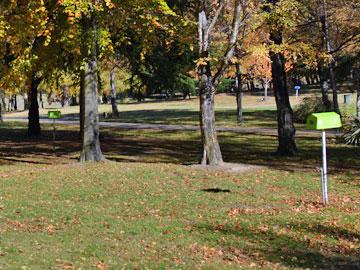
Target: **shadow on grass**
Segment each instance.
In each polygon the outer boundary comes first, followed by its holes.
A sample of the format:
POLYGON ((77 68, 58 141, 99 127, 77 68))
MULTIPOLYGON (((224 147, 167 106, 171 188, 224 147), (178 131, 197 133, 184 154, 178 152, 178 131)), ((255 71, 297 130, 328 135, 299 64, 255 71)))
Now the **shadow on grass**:
MULTIPOLYGON (((284 234, 279 234, 276 230, 270 229, 263 231, 255 226, 236 226, 226 225, 221 227, 204 224, 195 225, 195 230, 206 230, 207 232, 201 235, 209 235, 208 232, 217 233, 219 239, 223 240, 211 244, 220 245, 222 249, 231 251, 234 248, 234 243, 241 242, 241 246, 235 247, 246 252, 251 258, 255 254, 260 254, 253 258, 254 261, 264 259, 273 263, 279 263, 287 267, 295 268, 328 269, 351 270, 360 269, 360 260, 359 258, 360 252, 354 249, 343 252, 339 251, 337 245, 325 242, 321 242, 314 244, 300 236, 296 237, 297 234, 290 235, 284 234), (224 239, 232 239, 231 242, 224 242, 224 239), (233 241, 235 236, 237 240, 233 241)), ((334 236, 329 233, 335 233, 335 235, 351 235, 351 232, 347 232, 343 229, 339 229, 341 232, 336 229, 323 226, 315 226, 315 233, 320 234, 327 232, 329 237, 334 236)), ((203 239, 211 242, 217 241, 213 238, 203 239)), ((297 225, 291 230, 296 230, 303 225, 297 225)))
MULTIPOLYGON (((199 119, 199 112, 193 110, 169 109, 165 109, 163 110, 141 110, 120 112, 119 117, 117 118, 111 118, 101 119, 101 121, 115 122, 134 123, 163 124, 181 124, 198 125, 199 119)), ((244 122, 252 125, 266 127, 274 127, 274 123, 276 123, 276 111, 272 110, 244 110, 244 122)), ((216 118, 218 126, 225 125, 236 125, 236 110, 232 109, 226 110, 216 110, 216 118)))
POLYGON ((203 192, 212 193, 230 193, 232 192, 228 189, 213 188, 209 188, 208 189, 204 189, 200 190, 203 192))
MULTIPOLYGON (((201 156, 201 145, 199 132, 182 132, 154 130, 125 130, 103 129, 101 133, 101 145, 103 153, 110 159, 116 161, 135 162, 187 164, 199 163, 201 156)), ((274 155, 277 145, 277 136, 247 135, 227 132, 218 134, 225 162, 265 166, 284 171, 311 171, 316 172, 321 163, 321 141, 317 138, 298 138, 297 142, 300 150, 296 156, 287 158, 274 155)), ((0 157, 8 159, 6 162, 29 160, 35 162, 52 163, 59 159, 63 162, 74 162, 78 157, 81 147, 78 131, 62 129, 57 131, 56 156, 54 156, 51 130, 43 130, 43 136, 37 140, 26 138, 25 129, 8 127, 9 128, 0 128, 0 157)), ((330 174, 348 174, 347 181, 359 179, 360 175, 360 160, 356 157, 360 156, 360 148, 339 145, 329 144, 328 153, 330 174)))

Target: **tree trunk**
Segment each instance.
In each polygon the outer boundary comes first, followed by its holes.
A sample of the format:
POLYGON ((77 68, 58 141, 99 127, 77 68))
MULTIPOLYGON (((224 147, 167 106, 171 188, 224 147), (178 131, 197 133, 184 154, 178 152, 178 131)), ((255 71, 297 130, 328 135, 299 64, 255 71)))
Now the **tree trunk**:
POLYGON ((268 98, 268 92, 269 84, 269 80, 270 79, 266 78, 263 80, 265 81, 264 92, 264 100, 265 102, 268 98))
POLYGON ((84 98, 85 94, 84 85, 85 77, 85 73, 82 69, 80 72, 80 93, 79 97, 80 109, 80 138, 82 142, 83 140, 84 129, 84 125, 85 109, 84 111, 85 105, 85 100, 84 98))
POLYGON ((3 123, 2 108, 2 105, 0 101, 0 123, 3 123))
POLYGON ((215 112, 214 107, 215 89, 212 83, 212 77, 204 72, 201 77, 200 94, 200 115, 201 131, 203 147, 202 165, 221 165, 223 162, 221 151, 217 136, 215 122, 215 112))
POLYGON ((239 63, 236 63, 236 92, 237 110, 237 120, 240 125, 243 123, 243 115, 242 98, 243 92, 242 81, 242 77, 240 65, 239 63))
POLYGON ((326 109, 326 111, 330 111, 331 109, 331 103, 328 97, 328 85, 327 78, 324 72, 322 64, 318 61, 317 67, 318 73, 320 80, 320 85, 322 96, 322 100, 324 105, 326 109))
POLYGON ((335 60, 333 56, 331 54, 331 47, 329 31, 329 23, 328 18, 327 1, 323 0, 323 13, 321 17, 322 30, 323 32, 324 39, 326 50, 330 57, 328 65, 330 83, 333 93, 333 101, 334 111, 340 114, 339 104, 338 101, 338 97, 336 81, 334 68, 335 64, 335 60))
MULTIPOLYGON (((296 131, 293 122, 293 112, 291 106, 290 106, 285 67, 285 62, 284 55, 279 52, 270 51, 270 55, 272 71, 272 77, 274 93, 276 101, 277 109, 278 135, 278 147, 277 154, 282 155, 289 156, 294 155, 297 150, 295 139, 295 135, 296 131)), ((282 45, 282 33, 277 30, 273 30, 270 34, 270 39, 277 45, 282 45)))
POLYGON ((356 105, 357 117, 360 117, 360 80, 359 78, 357 89, 357 101, 356 105))
POLYGON ((44 109, 43 94, 41 90, 39 94, 39 99, 41 106, 42 109, 44 109))
POLYGON ((251 87, 250 86, 249 81, 246 82, 248 91, 249 93, 251 91, 251 87))
POLYGON ((96 59, 88 59, 85 64, 85 68, 84 70, 85 74, 84 81, 84 85, 82 93, 83 117, 82 126, 82 135, 83 145, 82 152, 80 158, 80 162, 89 161, 96 161, 96 162, 104 160, 101 150, 100 145, 99 134, 100 136, 99 127, 98 104, 97 72, 96 69, 96 59))
POLYGON ((357 89, 356 108, 356 111, 357 117, 360 117, 360 68, 357 68, 355 71, 355 85, 357 89))
POLYGON ((14 111, 17 111, 18 110, 17 101, 17 95, 15 94, 13 95, 14 105, 14 111))
POLYGON ((360 81, 359 79, 357 90, 357 101, 356 105, 357 117, 360 117, 360 81))
POLYGON ((39 114, 38 93, 38 87, 42 80, 42 78, 37 77, 35 73, 34 75, 33 73, 31 83, 31 87, 29 93, 29 98, 28 127, 28 133, 27 131, 28 136, 32 137, 41 135, 41 131, 39 118, 39 114))
POLYGON ((71 106, 75 106, 78 105, 77 100, 77 96, 76 95, 72 95, 71 98, 71 106))
POLYGON ((119 117, 119 113, 116 102, 116 92, 115 77, 115 73, 116 69, 114 68, 113 68, 110 73, 110 82, 111 96, 112 114, 113 116, 118 117, 119 117))
POLYGON ((0 100, 0 101, 2 104, 3 110, 6 110, 6 103, 5 98, 3 95, 0 100))
MULTIPOLYGON (((199 89, 200 97, 200 123, 202 142, 203 150, 202 165, 219 165, 223 164, 223 161, 220 147, 217 136, 215 124, 215 111, 214 107, 215 87, 211 70, 211 65, 209 60, 206 60, 206 63, 200 66, 198 70, 200 81, 199 89)), ((208 28, 215 23, 215 16, 210 24, 206 12, 207 8, 207 4, 205 0, 201 1, 198 17, 199 56, 204 59, 209 58, 209 49, 211 40, 210 37, 211 29, 208 28)))
MULTIPOLYGON (((99 71, 97 68, 97 50, 98 46, 97 25, 95 10, 93 10, 89 21, 85 20, 83 24, 84 32, 91 32, 93 35, 87 43, 91 45, 90 50, 83 48, 85 59, 84 69, 81 73, 81 80, 80 84, 81 92, 81 125, 82 151, 80 157, 80 162, 90 161, 97 162, 105 160, 100 147, 99 115, 98 114, 98 104, 99 92, 98 85, 100 78, 98 77, 99 71)), ((96 3, 99 0, 95 0, 96 3)))
POLYGON ((68 100, 68 86, 66 85, 62 85, 61 87, 62 91, 61 101, 61 105, 63 108, 66 104, 67 106, 68 100))
POLYGON ((252 93, 253 92, 257 91, 256 90, 255 84, 253 79, 251 79, 250 84, 252 93))
POLYGON ((3 111, 6 110, 6 106, 5 99, 3 96, 0 96, 0 122, 3 122, 3 111))
POLYGON ((330 82, 333 93, 333 101, 334 111, 340 114, 340 110, 338 100, 338 95, 336 81, 334 69, 334 64, 333 60, 330 60, 329 69, 330 82))

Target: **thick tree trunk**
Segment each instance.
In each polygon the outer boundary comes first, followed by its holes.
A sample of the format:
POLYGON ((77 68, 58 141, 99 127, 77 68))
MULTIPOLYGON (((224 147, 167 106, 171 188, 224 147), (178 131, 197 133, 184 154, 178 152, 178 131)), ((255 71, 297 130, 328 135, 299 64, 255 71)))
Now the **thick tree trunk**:
POLYGON ((202 165, 221 165, 223 162, 221 151, 217 136, 215 122, 215 111, 214 107, 215 89, 213 84, 211 75, 207 74, 204 72, 201 77, 200 94, 200 115, 201 131, 203 147, 202 165))
POLYGON ((83 147, 80 159, 81 162, 88 161, 103 161, 104 157, 101 152, 99 136, 100 136, 99 127, 98 104, 98 97, 97 74, 96 59, 88 59, 85 64, 84 73, 85 71, 84 84, 82 95, 83 114, 84 114, 82 125, 83 125, 82 130, 83 147))
POLYGON ((243 86, 242 80, 242 76, 241 72, 240 65, 239 63, 236 63, 236 93, 237 111, 237 120, 240 125, 243 123, 243 112, 242 101, 243 89, 242 84, 243 86))
POLYGON ((3 110, 6 110, 6 103, 5 98, 3 95, 0 100, 0 101, 2 104, 3 110))
POLYGON ((322 65, 319 61, 318 64, 318 68, 317 66, 318 73, 320 80, 320 85, 322 96, 322 100, 324 105, 326 109, 326 111, 330 111, 331 109, 331 103, 328 97, 328 85, 327 78, 322 65))
POLYGON ((119 117, 119 113, 116 102, 116 92, 115 77, 115 73, 116 69, 114 68, 113 68, 110 73, 110 82, 111 96, 112 114, 113 116, 118 117, 119 117))
MULTIPOLYGON (((204 165, 219 165, 223 164, 223 161, 220 147, 217 136, 215 122, 215 115, 214 100, 216 91, 212 74, 210 61, 206 59, 206 64, 201 65, 198 70, 200 81, 199 89, 200 97, 200 124, 203 150, 202 163, 204 165)), ((211 40, 210 35, 219 14, 222 8, 221 6, 210 23, 207 14, 207 2, 203 0, 200 3, 200 8, 198 16, 199 52, 199 56, 204 59, 209 58, 209 49, 211 40)))
POLYGON ((329 31, 329 23, 328 18, 327 1, 323 0, 323 13, 321 17, 321 20, 322 28, 326 50, 330 57, 328 65, 329 75, 330 85, 332 89, 333 95, 333 103, 334 111, 340 114, 339 104, 338 101, 338 97, 336 81, 334 68, 335 64, 335 60, 333 56, 331 54, 332 48, 331 50, 331 45, 329 31))
POLYGON ((39 118, 39 114, 38 93, 38 87, 42 80, 42 78, 37 77, 35 73, 34 75, 33 73, 31 83, 31 87, 29 93, 29 102, 28 123, 28 133, 27 131, 28 136, 32 137, 41 135, 41 131, 39 118))
POLYGON ((75 106, 78 105, 77 100, 77 96, 76 95, 72 95, 71 98, 71 106, 75 106))
POLYGON ((357 101, 356 105, 357 117, 360 117, 360 79, 358 84, 357 91, 357 101))
POLYGON ((360 68, 357 68, 355 71, 355 80, 354 84, 357 89, 356 108, 356 111, 357 117, 360 117, 360 68))
MULTIPOLYGON (((91 10, 91 16, 88 21, 86 18, 82 23, 83 31, 87 33, 91 33, 90 39, 84 41, 84 46, 82 47, 82 51, 84 58, 84 67, 80 74, 80 89, 81 93, 80 102, 80 115, 82 146, 82 151, 80 155, 80 162, 92 161, 97 162, 106 160, 102 153, 100 145, 99 114, 98 116, 99 83, 100 79, 98 75, 99 71, 97 68, 97 56, 98 44, 97 23, 95 9, 91 10), (90 49, 86 48, 86 44, 91 45, 90 49)), ((96 4, 98 0, 93 0, 96 4)))
POLYGON ((17 95, 15 94, 13 95, 14 107, 14 111, 17 111, 18 110, 17 101, 17 95))
POLYGON ((80 72, 80 93, 79 97, 80 111, 80 137, 81 141, 83 141, 84 129, 85 108, 85 98, 84 100, 85 94, 84 86, 85 84, 85 73, 82 69, 80 72))
POLYGON ((357 101, 356 105, 357 117, 360 117, 360 81, 359 79, 357 90, 357 101))
POLYGON ((0 123, 3 123, 2 108, 2 105, 0 101, 0 123))
MULTIPOLYGON (((296 131, 293 122, 293 113, 292 109, 290 105, 289 98, 285 68, 285 61, 284 57, 282 53, 278 52, 271 51, 270 53, 272 72, 272 77, 273 85, 277 108, 278 136, 278 144, 279 142, 277 153, 280 155, 284 155, 288 156, 294 155, 297 149, 295 141, 295 135, 296 131)), ((282 45, 282 33, 278 31, 274 30, 270 35, 270 39, 277 45, 282 45)))

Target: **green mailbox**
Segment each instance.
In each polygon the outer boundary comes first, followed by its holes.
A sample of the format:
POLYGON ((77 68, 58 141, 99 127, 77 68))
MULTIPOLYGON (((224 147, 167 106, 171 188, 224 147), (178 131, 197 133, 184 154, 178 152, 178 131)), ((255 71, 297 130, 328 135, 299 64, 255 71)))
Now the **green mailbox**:
POLYGON ((325 112, 323 113, 316 113, 312 114, 307 118, 307 122, 306 125, 307 129, 318 130, 324 130, 328 129, 339 128, 342 126, 341 122, 340 115, 334 112, 325 112))
POLYGON ((322 189, 322 193, 323 205, 326 206, 328 202, 328 183, 327 179, 328 175, 327 162, 326 139, 326 129, 340 128, 342 125, 340 115, 334 112, 326 112, 324 113, 315 113, 310 115, 307 119, 306 125, 307 129, 316 130, 322 130, 322 166, 321 171, 322 189))
POLYGON ((61 112, 59 111, 49 111, 48 114, 48 118, 51 119, 60 119, 61 117, 61 112))

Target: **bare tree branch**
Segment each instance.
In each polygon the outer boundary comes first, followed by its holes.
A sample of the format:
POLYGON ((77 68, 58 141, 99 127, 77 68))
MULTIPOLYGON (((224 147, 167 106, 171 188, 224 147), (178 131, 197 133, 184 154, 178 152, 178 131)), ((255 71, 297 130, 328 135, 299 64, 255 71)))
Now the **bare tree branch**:
POLYGON ((229 38, 228 46, 221 63, 220 66, 213 79, 213 83, 216 85, 228 66, 230 61, 234 54, 236 45, 238 40, 239 33, 241 25, 248 19, 248 15, 242 19, 241 18, 241 12, 243 8, 245 0, 235 0, 235 5, 233 21, 232 26, 232 32, 230 40, 229 38))

